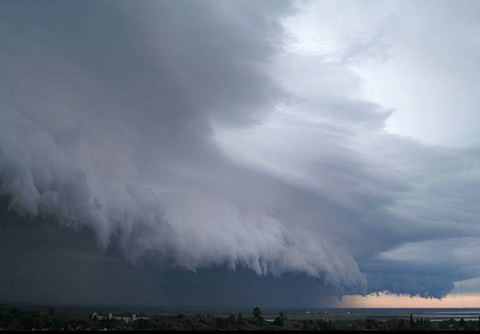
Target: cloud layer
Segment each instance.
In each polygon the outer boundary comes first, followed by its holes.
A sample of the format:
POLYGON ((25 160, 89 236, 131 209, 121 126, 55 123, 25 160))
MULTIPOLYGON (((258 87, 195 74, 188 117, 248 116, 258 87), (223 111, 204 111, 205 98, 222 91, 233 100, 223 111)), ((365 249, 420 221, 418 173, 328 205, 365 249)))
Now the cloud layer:
MULTIPOLYGON (((127 260, 194 272, 216 267, 277 277, 299 274, 308 276, 337 295, 384 291, 440 298, 451 291, 456 280, 479 277, 480 267, 468 255, 478 251, 479 223, 480 147, 452 148, 428 145, 385 131, 385 123, 393 111, 367 99, 361 91, 362 77, 343 61, 290 49, 287 20, 302 11, 289 2, 147 2, 135 3, 19 2, 5 1, 1 12, 0 133, 0 163, 1 189, 9 209, 27 218, 54 220, 68 227, 93 230, 97 245, 105 252, 115 247, 127 260)), ((349 59, 369 57, 362 51, 348 50, 349 59)))

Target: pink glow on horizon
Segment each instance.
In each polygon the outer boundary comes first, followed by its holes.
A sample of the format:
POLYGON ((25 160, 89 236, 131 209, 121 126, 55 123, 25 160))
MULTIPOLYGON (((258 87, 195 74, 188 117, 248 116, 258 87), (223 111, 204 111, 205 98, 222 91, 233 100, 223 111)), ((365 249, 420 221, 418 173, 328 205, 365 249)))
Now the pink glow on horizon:
POLYGON ((463 304, 461 295, 449 295, 440 300, 436 299, 427 299, 419 297, 412 297, 405 295, 399 296, 382 293, 378 295, 374 294, 365 296, 344 296, 343 300, 336 307, 357 308, 426 308, 476 308, 480 307, 480 295, 463 295, 463 304))

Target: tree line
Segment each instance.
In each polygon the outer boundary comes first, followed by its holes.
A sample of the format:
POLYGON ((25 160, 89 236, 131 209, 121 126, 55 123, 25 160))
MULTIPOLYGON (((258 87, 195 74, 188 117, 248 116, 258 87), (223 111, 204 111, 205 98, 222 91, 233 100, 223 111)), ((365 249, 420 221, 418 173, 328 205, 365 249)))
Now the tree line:
POLYGON ((289 319, 286 313, 282 311, 273 319, 265 319, 260 308, 255 306, 251 314, 243 315, 241 313, 223 317, 206 314, 200 315, 189 315, 179 314, 174 316, 154 315, 128 323, 113 319, 96 320, 86 314, 68 314, 57 312, 52 308, 41 311, 22 310, 18 308, 0 305, 0 330, 149 330, 287 330, 310 331, 360 330, 427 331, 433 331, 437 330, 452 331, 460 330, 467 331, 480 331, 480 321, 469 321, 450 319, 439 321, 432 321, 428 319, 414 319, 412 314, 409 319, 389 319, 381 320, 368 318, 364 319, 327 321, 322 319, 309 320, 297 319, 289 319))

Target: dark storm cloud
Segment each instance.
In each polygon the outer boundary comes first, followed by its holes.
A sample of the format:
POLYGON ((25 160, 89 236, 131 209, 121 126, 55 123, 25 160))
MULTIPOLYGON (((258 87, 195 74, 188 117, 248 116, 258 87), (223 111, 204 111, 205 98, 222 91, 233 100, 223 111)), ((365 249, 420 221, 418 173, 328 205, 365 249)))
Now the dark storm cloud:
MULTIPOLYGON (((32 299, 60 302, 72 299, 87 303, 122 303, 126 298, 133 303, 155 305, 160 297, 164 305, 202 300, 211 305, 224 303, 228 291, 246 305, 261 297, 266 304, 322 304, 307 291, 325 296, 384 291, 439 297, 449 292, 458 276, 449 274, 449 268, 438 264, 436 274, 415 272, 415 257, 402 262, 403 273, 395 282, 389 266, 400 262, 402 247, 450 238, 478 238, 478 149, 435 148, 384 132, 384 123, 392 112, 359 96, 360 79, 342 64, 284 51, 285 34, 280 19, 295 12, 288 2, 168 2, 164 1, 122 2, 1 2, 0 134, 0 171, 5 204, 1 212, 13 220, 4 225, 3 279, 12 287, 1 291, 2 297, 26 301, 28 294, 20 289, 33 272, 37 279, 32 299), (20 222, 13 213, 22 215, 29 223, 20 222), (92 279, 77 281, 90 273, 92 279), (56 295, 47 295, 57 285, 56 295)), ((470 265, 462 259, 454 269, 470 265)), ((473 265, 468 277, 479 275, 473 265)))
POLYGON ((361 270, 366 273, 369 284, 369 292, 383 291, 414 296, 418 295, 423 297, 444 298, 454 287, 454 282, 462 281, 476 278, 480 273, 476 251, 478 244, 478 238, 463 237, 465 238, 447 238, 418 243, 412 243, 406 244, 394 250, 361 262, 361 270))
POLYGON ((2 302, 33 303, 94 306, 146 306, 157 307, 161 306, 234 307, 250 307, 254 303, 263 307, 328 306, 335 297, 319 280, 302 274, 287 274, 280 279, 272 276, 259 276, 250 270, 243 268, 233 271, 221 266, 213 268, 201 269, 196 272, 188 272, 161 267, 155 262, 144 262, 140 264, 125 263, 122 251, 114 247, 103 251, 97 244, 90 231, 84 228, 73 230, 46 219, 27 220, 3 208, 5 221, 0 227, 0 263, 2 263, 0 294, 2 302), (311 299, 312 293, 317 297, 311 299))

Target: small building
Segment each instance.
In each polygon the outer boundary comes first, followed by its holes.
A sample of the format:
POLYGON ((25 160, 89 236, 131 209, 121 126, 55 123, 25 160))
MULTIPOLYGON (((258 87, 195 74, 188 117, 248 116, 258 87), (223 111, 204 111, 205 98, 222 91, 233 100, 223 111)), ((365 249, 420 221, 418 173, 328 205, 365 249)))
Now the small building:
POLYGON ((111 312, 107 315, 101 315, 95 312, 94 312, 91 317, 93 320, 97 320, 99 321, 108 319, 109 321, 114 320, 121 321, 127 323, 134 322, 138 320, 144 319, 148 319, 148 317, 137 317, 135 313, 130 316, 114 316, 111 312))

